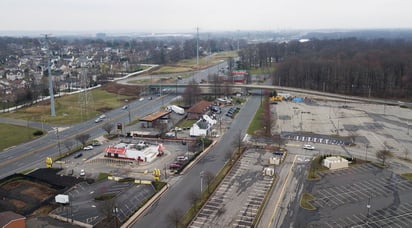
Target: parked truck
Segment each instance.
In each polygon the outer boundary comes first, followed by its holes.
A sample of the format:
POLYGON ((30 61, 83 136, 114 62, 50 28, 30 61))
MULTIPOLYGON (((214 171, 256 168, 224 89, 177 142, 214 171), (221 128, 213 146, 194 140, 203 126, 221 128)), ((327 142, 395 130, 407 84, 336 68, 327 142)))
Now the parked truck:
POLYGON ((167 110, 172 111, 178 114, 183 115, 185 113, 184 109, 178 106, 174 105, 171 105, 167 107, 167 110))

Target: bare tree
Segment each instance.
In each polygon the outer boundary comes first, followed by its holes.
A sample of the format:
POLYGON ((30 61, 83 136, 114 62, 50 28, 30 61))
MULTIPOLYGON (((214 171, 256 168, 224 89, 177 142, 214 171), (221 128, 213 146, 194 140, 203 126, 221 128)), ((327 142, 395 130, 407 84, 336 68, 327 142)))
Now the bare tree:
POLYGON ((204 179, 207 185, 207 190, 210 195, 210 189, 211 191, 210 187, 212 186, 210 186, 212 183, 215 177, 215 176, 212 172, 208 171, 207 170, 204 174, 204 179))
POLYGON ((160 121, 160 122, 156 124, 156 128, 157 128, 161 137, 165 136, 164 135, 168 130, 168 124, 162 121, 160 121))
POLYGON ((88 139, 89 141, 90 135, 86 133, 82 134, 76 135, 75 139, 83 145, 83 147, 86 146, 88 139))
POLYGON ((392 152, 389 152, 391 151, 384 149, 386 150, 380 150, 376 152, 376 155, 377 159, 381 161, 383 166, 384 166, 387 159, 391 157, 392 157, 392 152))
POLYGON ((273 116, 271 111, 269 99, 264 99, 263 106, 263 112, 261 118, 261 123, 263 127, 264 132, 263 132, 265 136, 270 137, 271 135, 271 130, 275 123, 275 120, 273 116))
POLYGON ((232 161, 233 153, 233 151, 229 150, 227 152, 226 150, 225 156, 225 160, 229 161, 230 163, 232 161))
POLYGON ((167 216, 167 218, 176 228, 179 227, 183 214, 181 210, 177 208, 174 208, 167 216))
POLYGON ((114 128, 114 124, 109 122, 107 123, 105 123, 102 127, 102 129, 110 135, 110 134, 113 130, 114 128))
POLYGON ((117 227, 118 221, 117 222, 116 211, 116 207, 114 198, 110 199, 108 199, 103 201, 103 202, 99 208, 99 210, 106 218, 107 224, 105 225, 112 227, 117 227))
POLYGON ((200 196, 198 192, 193 190, 189 192, 187 196, 193 207, 196 213, 197 209, 196 204, 197 202, 200 198, 200 196))
POLYGON ((72 151, 71 150, 74 144, 74 142, 70 140, 66 140, 68 141, 64 141, 64 145, 68 151, 72 151))
POLYGON ((191 106, 191 105, 195 104, 201 92, 201 90, 199 86, 193 78, 192 82, 191 80, 188 85, 184 91, 182 95, 184 103, 187 105, 191 106))
POLYGON ((234 136, 235 140, 233 142, 233 146, 237 148, 237 153, 240 153, 241 149, 243 145, 243 137, 241 131, 240 131, 234 136))
POLYGON ((408 158, 408 156, 410 152, 408 149, 404 149, 403 154, 404 152, 405 158, 406 161, 408 158))

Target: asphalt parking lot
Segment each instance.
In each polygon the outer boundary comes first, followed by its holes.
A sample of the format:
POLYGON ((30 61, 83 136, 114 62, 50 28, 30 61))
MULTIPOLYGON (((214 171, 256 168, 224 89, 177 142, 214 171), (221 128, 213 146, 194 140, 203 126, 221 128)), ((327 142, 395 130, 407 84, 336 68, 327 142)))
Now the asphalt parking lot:
POLYGON ((305 185, 305 191, 310 193, 316 198, 310 203, 317 208, 315 211, 308 211, 301 208, 296 216, 296 225, 304 225, 308 227, 409 227, 412 221, 412 182, 405 179, 389 170, 380 168, 370 163, 365 164, 358 165, 345 169, 333 171, 321 172, 321 181, 315 182, 307 181, 305 185))
MULTIPOLYGON (((392 152, 394 156, 388 162, 390 168, 397 173, 411 172, 410 165, 404 161, 396 158, 411 154, 412 142, 412 110, 398 106, 390 106, 382 104, 377 104, 365 102, 359 102, 343 99, 339 100, 333 99, 329 100, 324 97, 309 96, 304 102, 298 103, 288 101, 284 101, 272 106, 277 121, 272 131, 275 134, 281 134, 288 147, 294 146, 299 147, 306 143, 314 145, 318 149, 320 154, 343 154, 346 156, 360 158, 367 160, 377 161, 376 152, 380 150, 388 150, 392 152)), ((307 95, 300 95, 304 97, 307 95)))
POLYGON ((251 227, 260 207, 262 204, 266 194, 273 182, 273 177, 261 175, 263 168, 268 164, 268 160, 271 154, 256 150, 249 150, 244 152, 243 156, 235 165, 216 190, 213 195, 201 209, 189 227, 212 227, 251 227))
POLYGON ((119 182, 107 180, 91 184, 84 182, 78 184, 65 194, 69 195, 71 201, 69 205, 59 207, 50 213, 61 217, 68 221, 74 220, 85 224, 96 225, 107 216, 104 212, 105 208, 104 202, 102 201, 95 200, 95 197, 103 195, 113 194, 119 196, 115 198, 114 207, 118 208, 116 216, 120 222, 123 222, 134 213, 136 209, 142 205, 149 198, 155 193, 155 191, 152 185, 137 185, 131 182, 119 182))

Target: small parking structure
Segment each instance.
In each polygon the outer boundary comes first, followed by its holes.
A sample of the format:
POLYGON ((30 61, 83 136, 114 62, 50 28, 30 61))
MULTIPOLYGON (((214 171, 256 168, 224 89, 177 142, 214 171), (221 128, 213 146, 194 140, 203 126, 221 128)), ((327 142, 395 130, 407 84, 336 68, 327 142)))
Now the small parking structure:
POLYGON ((304 224, 304 220, 309 221, 309 227, 409 227, 412 222, 412 182, 386 169, 383 169, 370 163, 359 165, 354 165, 349 168, 340 170, 322 172, 320 181, 313 184, 309 184, 307 190, 316 198, 310 202, 317 210, 310 212, 304 212, 305 216, 301 216, 297 215, 297 219, 300 220, 298 224, 304 224))

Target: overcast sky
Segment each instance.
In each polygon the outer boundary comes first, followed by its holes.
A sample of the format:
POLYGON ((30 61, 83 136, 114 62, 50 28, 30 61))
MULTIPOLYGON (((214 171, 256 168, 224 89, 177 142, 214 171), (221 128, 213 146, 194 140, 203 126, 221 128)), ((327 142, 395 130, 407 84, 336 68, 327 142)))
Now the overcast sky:
POLYGON ((140 32, 191 32, 198 26, 201 31, 269 30, 298 29, 342 29, 375 28, 412 28, 412 0, 273 0, 0 0, 0 31, 19 31, 23 30, 40 31, 78 31, 101 32, 121 31, 140 32))

